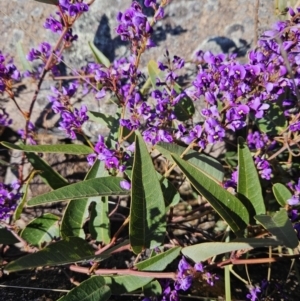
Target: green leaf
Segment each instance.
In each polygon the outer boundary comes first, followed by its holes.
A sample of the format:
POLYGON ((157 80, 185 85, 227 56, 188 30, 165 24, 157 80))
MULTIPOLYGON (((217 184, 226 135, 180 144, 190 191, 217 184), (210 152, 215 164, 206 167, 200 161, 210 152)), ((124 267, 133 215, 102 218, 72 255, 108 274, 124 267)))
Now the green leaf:
POLYGON ((92 198, 90 206, 90 213, 89 228, 92 239, 94 240, 103 242, 104 244, 108 244, 110 241, 110 222, 108 214, 109 207, 108 206, 108 197, 99 197, 95 198, 92 198))
MULTIPOLYGON (((85 233, 83 229, 84 224, 86 221, 89 215, 88 209, 91 203, 94 199, 92 196, 91 198, 87 198, 71 200, 68 204, 66 208, 62 219, 61 226, 61 234, 63 238, 74 236, 78 237, 85 238, 85 233)), ((103 177, 109 175, 105 167, 103 162, 96 160, 95 162, 87 174, 85 180, 103 177)))
POLYGON ((123 195, 128 195, 130 191, 122 189, 120 185, 120 181, 124 179, 120 178, 114 177, 104 177, 102 178, 97 178, 79 182, 58 189, 35 197, 30 200, 27 204, 29 206, 34 206, 43 204, 51 202, 57 202, 69 200, 74 199, 78 199, 97 196, 123 195))
POLYGON ((16 43, 17 53, 18 57, 21 63, 23 71, 32 71, 32 67, 28 60, 27 61, 26 55, 23 48, 21 41, 19 41, 16 43))
POLYGON ((94 253, 95 251, 87 242, 80 238, 75 237, 71 237, 61 241, 52 244, 48 246, 40 251, 21 257, 16 260, 9 263, 4 269, 8 272, 14 272, 26 269, 36 268, 37 267, 59 265, 72 263, 81 261, 85 260, 89 260, 95 257, 94 253))
POLYGON ((154 280, 143 287, 143 291, 145 296, 158 296, 162 295, 162 288, 160 284, 157 280, 154 280))
POLYGON ((59 238, 59 224, 58 226, 59 217, 54 215, 50 213, 47 213, 31 221, 21 233, 20 237, 21 236, 25 241, 34 246, 41 247, 43 243, 47 242, 51 242, 55 238, 59 238))
POLYGON ((56 189, 60 188, 69 184, 67 180, 64 178, 58 173, 42 159, 37 155, 33 153, 26 153, 26 156, 31 164, 35 170, 37 170, 41 171, 40 176, 46 184, 48 184, 52 189, 56 189))
POLYGON ((270 106, 268 110, 266 110, 263 118, 255 119, 254 117, 252 118, 256 120, 255 121, 261 132, 265 133, 269 135, 278 135, 287 128, 288 124, 283 112, 278 105, 277 105, 273 103, 268 103, 270 106))
POLYGON ((255 218, 262 226, 279 240, 281 240, 286 247, 291 248, 295 248, 298 246, 299 242, 297 236, 297 235, 289 218, 287 214, 286 210, 282 209, 282 210, 276 212, 273 217, 266 215, 261 215, 255 216, 255 218))
MULTIPOLYGON (((178 191, 172 183, 166 178, 165 178, 161 184, 161 187, 165 203, 166 211, 168 211, 170 206, 174 206, 178 204, 180 200, 180 195, 178 191)), ((162 177, 159 173, 158 175, 159 181, 162 177)))
POLYGON ((132 175, 132 180, 130 217, 129 232, 131 245, 135 254, 139 253, 146 248, 153 248, 161 244, 164 239, 166 229, 165 212, 165 208, 163 195, 159 181, 146 145, 140 133, 136 132, 135 152, 132 175))
POLYGON ((118 112, 113 116, 107 115, 99 112, 89 111, 88 113, 89 119, 101 125, 105 126, 110 130, 109 135, 107 139, 107 144, 110 148, 112 145, 111 146, 112 141, 116 141, 118 138, 118 132, 120 124, 119 123, 121 114, 118 112))
POLYGON ((35 0, 35 1, 47 4, 58 5, 59 4, 59 0, 35 0))
POLYGON ((38 171, 32 171, 30 174, 25 186, 22 187, 22 189, 23 195, 21 200, 18 204, 17 207, 14 212, 13 216, 13 220, 15 221, 19 219, 23 210, 24 207, 27 201, 27 197, 29 185, 31 181, 34 177, 37 172, 38 171))
POLYGON ((152 60, 151 59, 148 63, 147 67, 149 75, 150 80, 154 89, 162 90, 164 88, 161 86, 157 86, 156 83, 156 79, 158 78, 162 80, 163 80, 164 76, 163 72, 159 69, 156 61, 152 60))
POLYGON ((289 199, 292 197, 292 194, 288 188, 284 185, 280 183, 277 183, 273 185, 272 189, 275 197, 278 203, 283 207, 284 207, 288 204, 287 201, 289 199))
POLYGON ((266 211, 259 178, 251 153, 244 140, 240 136, 238 139, 238 183, 237 187, 238 197, 243 203, 247 208, 250 216, 265 214, 266 211))
POLYGON ((175 259, 177 258, 180 253, 181 249, 181 247, 175 247, 165 251, 167 252, 160 253, 154 256, 136 264, 135 266, 140 270, 145 271, 163 271, 167 266, 169 264, 175 259))
POLYGON ((8 245, 13 244, 20 242, 10 231, 5 228, 0 228, 0 244, 8 245))
POLYGON ((232 230, 237 236, 241 236, 243 233, 243 231, 247 226, 249 222, 249 215, 246 207, 242 204, 240 200, 226 190, 220 186, 213 180, 206 175, 200 170, 188 163, 182 159, 177 155, 172 155, 176 163, 187 177, 198 192, 202 194, 223 219, 225 220, 232 230))
POLYGON ((52 145, 18 145, 11 143, 3 141, 2 140, 1 144, 6 147, 10 149, 13 149, 27 152, 31 152, 52 153, 62 153, 67 154, 84 155, 93 153, 93 149, 85 145, 66 144, 52 145))
MULTIPOLYGON (((187 161, 194 166, 199 168, 208 175, 215 179, 219 182, 222 182, 224 177, 224 169, 221 163, 215 159, 209 156, 197 152, 190 149, 183 158, 183 159, 187 161)), ((166 157, 169 161, 174 162, 173 157, 172 159, 171 153, 176 154, 180 156, 185 150, 185 148, 176 144, 172 143, 159 142, 155 147, 162 155, 166 157)))
POLYGON ((151 277, 146 277, 127 275, 118 275, 116 276, 104 277, 106 283, 110 288, 114 295, 119 295, 134 291, 144 286, 154 279, 151 277))
POLYGON ((111 295, 111 291, 110 287, 106 284, 104 277, 100 276, 94 276, 80 283, 80 285, 71 290, 68 294, 57 300, 60 301, 104 301, 109 300, 109 299, 111 295))
POLYGON ((104 114, 100 112, 90 111, 88 111, 89 120, 93 121, 99 124, 107 127, 111 127, 115 121, 117 119, 113 117, 114 116, 104 114))
MULTIPOLYGON (((193 102, 191 98, 186 95, 186 96, 181 99, 174 107, 174 113, 177 119, 177 120, 182 121, 187 121, 187 120, 192 118, 195 112, 194 102, 193 102)), ((176 83, 175 82, 174 89, 178 94, 182 93, 182 90, 180 86, 176 83)))
POLYGON ((93 42, 88 42, 90 48, 95 58, 96 62, 102 64, 106 67, 109 68, 110 66, 110 62, 108 58, 95 46, 93 42))
POLYGON ((205 261, 212 257, 229 252, 246 249, 250 249, 257 248, 272 246, 278 246, 278 241, 271 239, 258 239, 254 238, 246 239, 242 239, 238 238, 239 241, 227 242, 212 242, 197 244, 192 246, 184 247, 181 252, 185 256, 191 259, 197 263, 205 261))

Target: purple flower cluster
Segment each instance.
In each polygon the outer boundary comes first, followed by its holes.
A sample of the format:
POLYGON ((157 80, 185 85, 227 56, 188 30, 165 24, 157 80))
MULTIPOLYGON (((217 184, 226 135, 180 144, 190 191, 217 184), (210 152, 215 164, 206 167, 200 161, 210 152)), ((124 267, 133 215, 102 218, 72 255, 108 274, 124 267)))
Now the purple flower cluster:
POLYGON ((87 107, 83 104, 80 109, 74 108, 73 110, 70 100, 73 97, 77 90, 77 85, 71 83, 67 88, 63 87, 61 92, 53 86, 51 89, 54 94, 48 97, 50 102, 52 103, 52 108, 55 113, 60 113, 62 119, 59 124, 61 129, 66 131, 66 134, 72 139, 76 139, 76 133, 81 132, 81 128, 84 122, 88 120, 87 111, 87 107))
MULTIPOLYGON (((149 38, 153 30, 148 20, 146 15, 142 13, 142 8, 138 2, 133 1, 130 8, 125 11, 124 13, 120 12, 118 13, 117 20, 119 24, 115 31, 120 35, 123 41, 131 41, 132 45, 132 50, 134 54, 137 54, 140 49, 145 47, 149 48, 154 46, 153 41, 149 38)), ((155 4, 154 1, 146 1, 147 6, 151 6, 155 4)))
POLYGON ((260 288, 256 286, 257 287, 250 286, 249 289, 249 295, 248 293, 246 297, 249 299, 251 299, 251 301, 255 301, 259 299, 258 298, 257 294, 261 292, 260 288))
POLYGON ((292 206, 294 205, 298 205, 300 202, 300 177, 298 180, 298 183, 296 184, 289 183, 288 185, 290 189, 294 192, 293 196, 289 199, 287 201, 288 204, 292 206))
MULTIPOLYGON (((98 140, 94 148, 95 153, 93 154, 88 155, 87 159, 89 164, 92 165, 96 159, 105 162, 105 167, 110 170, 110 169, 117 170, 122 172, 125 171, 126 167, 122 163, 122 162, 126 162, 129 158, 130 157, 128 153, 124 151, 118 150, 118 146, 117 145, 115 150, 112 150, 107 147, 103 136, 99 135, 98 140)), ((130 183, 126 181, 121 182, 121 187, 125 189, 130 189, 130 183)))
POLYGON ((13 60, 8 58, 4 56, 0 50, 0 92, 1 94, 6 91, 12 98, 13 95, 12 88, 14 81, 19 81, 21 78, 20 72, 18 71, 16 67, 13 63, 13 60))
POLYGON ((272 169, 270 164, 268 160, 264 159, 261 157, 257 156, 256 158, 255 156, 255 161, 256 167, 262 179, 270 180, 271 178, 272 173, 272 169))
MULTIPOLYGON (((25 71, 23 75, 26 77, 40 78, 39 77, 43 69, 52 52, 51 46, 48 42, 44 42, 39 45, 37 49, 33 48, 29 52, 26 57, 29 62, 38 61, 42 62, 41 63, 34 67, 33 70, 29 71, 29 70, 25 71)), ((56 63, 59 63, 59 53, 57 52, 53 62, 51 70, 53 75, 57 76, 59 73, 56 63)))
POLYGON ((20 135, 22 139, 28 139, 29 144, 34 145, 38 144, 37 143, 35 139, 36 139, 35 131, 35 127, 33 123, 29 121, 27 131, 28 129, 27 135, 25 135, 25 130, 23 129, 18 130, 18 134, 20 135))
POLYGON ((8 126, 12 124, 12 120, 9 116, 8 113, 4 110, 6 109, 0 108, 0 126, 8 126))
MULTIPOLYGON (((196 263, 193 268, 184 257, 179 261, 178 268, 177 278, 173 286, 169 281, 163 281, 161 282, 163 289, 163 295, 159 298, 156 297, 155 300, 166 301, 180 301, 178 293, 180 290, 187 291, 192 285, 193 279, 196 273, 201 273, 203 278, 209 285, 213 286, 215 281, 219 279, 216 275, 205 271, 204 265, 201 263, 196 263)), ((142 300, 145 301, 150 301, 150 298, 147 297, 142 300)))
POLYGON ((20 187, 19 183, 15 183, 10 185, 7 185, 3 183, 0 183, 0 220, 4 220, 4 221, 12 215, 17 206, 17 203, 21 196, 21 193, 18 192, 20 187))

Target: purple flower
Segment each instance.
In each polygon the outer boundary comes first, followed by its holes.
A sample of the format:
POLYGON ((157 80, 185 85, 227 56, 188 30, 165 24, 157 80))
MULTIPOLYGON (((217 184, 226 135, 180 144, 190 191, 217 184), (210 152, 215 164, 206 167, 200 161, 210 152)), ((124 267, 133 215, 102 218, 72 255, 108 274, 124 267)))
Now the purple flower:
POLYGON ((156 0, 145 0, 144 3, 145 6, 148 7, 154 7, 156 4, 156 0))
POLYGON ((267 104, 266 103, 262 104, 260 99, 261 98, 257 97, 250 103, 250 107, 255 113, 255 117, 258 118, 262 118, 264 114, 264 111, 268 109, 270 106, 267 104))
POLYGON ((251 299, 251 301, 255 301, 259 299, 258 298, 257 294, 262 291, 259 289, 261 288, 257 287, 250 286, 249 289, 250 294, 248 294, 245 296, 249 299, 251 299))
POLYGON ((131 188, 131 183, 125 180, 122 180, 120 183, 120 187, 126 190, 130 190, 131 188))
POLYGON ((25 130, 23 129, 18 130, 18 134, 20 135, 22 139, 28 139, 29 144, 34 145, 38 144, 37 143, 35 139, 36 139, 35 131, 35 127, 33 123, 31 122, 29 122, 28 125, 27 138, 25 135, 25 130))
POLYGON ((19 192, 20 185, 17 185, 17 183, 12 183, 11 185, 7 185, 3 183, 0 183, 0 220, 4 221, 12 215, 17 206, 17 202, 18 202, 22 195, 19 192))
POLYGON ((270 164, 268 161, 257 156, 256 158, 255 156, 255 163, 259 173, 262 179, 270 180, 271 179, 272 171, 270 164))
POLYGON ((12 124, 12 120, 9 116, 7 112, 4 110, 6 109, 0 108, 0 126, 10 126, 12 124))

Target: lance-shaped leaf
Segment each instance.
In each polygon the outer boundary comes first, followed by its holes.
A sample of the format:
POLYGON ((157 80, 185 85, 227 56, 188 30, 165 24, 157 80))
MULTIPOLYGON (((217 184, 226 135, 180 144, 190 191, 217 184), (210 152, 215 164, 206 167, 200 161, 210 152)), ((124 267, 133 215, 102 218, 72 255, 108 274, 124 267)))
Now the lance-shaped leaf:
POLYGON ((114 294, 119 295, 134 291, 142 287, 150 282, 150 281, 154 279, 150 277, 144 277, 128 275, 118 275, 114 276, 109 276, 104 277, 106 283, 114 294))
POLYGON ((176 163, 192 184, 198 192, 204 196, 211 205, 226 222, 237 236, 241 236, 244 230, 247 226, 249 222, 249 215, 246 207, 242 204, 240 200, 223 188, 216 183, 216 182, 206 175, 200 170, 188 163, 182 159, 177 155, 172 155, 176 163))
POLYGON ((69 184, 67 180, 64 178, 58 173, 41 158, 37 155, 33 153, 26 153, 26 156, 31 164, 35 170, 37 170, 42 171, 38 174, 43 180, 45 183, 49 185, 52 189, 56 189, 60 188, 69 184))
POLYGON ((33 198, 28 202, 28 206, 34 206, 51 202, 57 202, 69 200, 74 199, 78 199, 97 196, 125 195, 129 195, 129 191, 124 189, 120 187, 120 181, 124 179, 120 178, 114 177, 104 177, 102 178, 97 178, 84 181, 68 185, 68 186, 57 189, 57 190, 46 193, 33 198))
POLYGON ((27 197, 29 185, 31 181, 34 177, 37 172, 38 171, 32 171, 27 181, 26 185, 22 187, 23 196, 22 196, 21 200, 18 204, 14 212, 13 216, 13 220, 15 221, 19 219, 23 210, 24 206, 25 206, 27 201, 27 197))
POLYGON ((10 231, 5 228, 0 228, 0 244, 2 244, 6 245, 13 244, 20 242, 10 231))
POLYGON ((90 42, 88 42, 90 48, 97 62, 98 63, 102 64, 106 67, 109 68, 110 64, 110 62, 108 58, 96 47, 94 43, 90 42))
POLYGON ((18 150, 26 152, 30 152, 51 153, 59 153, 70 154, 81 155, 85 155, 93 153, 93 149, 85 145, 66 144, 50 145, 18 145, 11 143, 3 141, 1 144, 6 147, 10 149, 18 150))
POLYGON ((191 259, 195 262, 198 263, 206 260, 217 255, 223 254, 229 252, 240 250, 245 250, 249 249, 266 247, 271 246, 278 246, 279 242, 275 240, 271 239, 262 239, 250 238, 248 239, 237 239, 242 241, 224 242, 213 242, 203 243, 191 246, 185 247, 181 251, 183 255, 191 259))
POLYGON ((27 61, 26 55, 23 48, 21 41, 18 41, 16 44, 17 52, 19 61, 21 62, 22 67, 23 71, 32 71, 32 67, 28 60, 27 61))
POLYGON ((262 215, 255 216, 255 218, 263 227, 277 238, 277 239, 282 241, 285 246, 289 248, 295 248, 298 246, 299 242, 297 236, 297 235, 289 218, 287 214, 286 210, 282 209, 274 214, 274 216, 262 215))
POLYGON ((64 296, 57 300, 58 301, 105 301, 109 299, 111 295, 111 291, 110 287, 106 284, 104 277, 100 276, 94 276, 80 283, 80 285, 71 290, 68 294, 64 296))
MULTIPOLYGON (((195 166, 199 168, 208 175, 220 182, 222 182, 224 177, 224 169, 221 163, 215 159, 211 157, 204 154, 201 154, 193 150, 189 150, 183 158, 190 163, 195 166)), ((187 149, 183 147, 173 143, 159 142, 155 147, 162 155, 166 157, 169 161, 174 162, 174 161, 171 155, 172 153, 180 156, 180 155, 187 149)))
MULTIPOLYGON (((83 229, 83 226, 89 215, 88 209, 91 202, 95 199, 92 197, 90 198, 84 198, 80 199, 72 200, 68 203, 63 216, 61 224, 61 234, 63 238, 74 236, 78 237, 85 238, 85 233, 83 229)), ((87 180, 107 176, 108 173, 104 166, 104 162, 97 160, 95 162, 87 174, 84 180, 87 180)))
POLYGON ((181 250, 181 247, 174 247, 162 253, 156 255, 136 264, 135 266, 140 270, 147 271, 163 271, 167 266, 169 264, 178 257, 179 254, 181 250))
POLYGON ((81 261, 85 260, 89 260, 95 257, 94 250, 87 242, 80 238, 72 237, 52 244, 48 246, 40 251, 21 257, 18 259, 9 263, 4 269, 8 272, 12 272, 44 266, 51 266, 72 263, 81 261))
POLYGON ((292 194, 288 188, 284 185, 280 183, 277 183, 273 185, 272 189, 275 197, 278 203, 283 207, 288 204, 287 201, 289 199, 292 197, 292 194))
POLYGON ((108 244, 110 241, 110 222, 108 214, 108 197, 99 197, 97 198, 90 198, 89 201, 91 202, 90 207, 90 213, 89 228, 92 239, 103 242, 104 244, 108 244))
POLYGON ((249 149, 242 138, 240 136, 238 139, 238 181, 237 190, 239 198, 247 208, 250 216, 265 214, 266 211, 260 183, 257 171, 251 154, 249 149))
POLYGON ((59 0, 35 0, 35 1, 47 4, 58 5, 59 4, 59 0))
POLYGON ((59 238, 59 224, 58 226, 59 217, 50 213, 48 213, 31 221, 21 233, 21 237, 28 243, 37 247, 41 247, 43 243, 47 242, 51 242, 55 238, 59 238))
POLYGON ((148 152, 146 145, 141 135, 137 131, 136 135, 134 163, 133 162, 131 197, 130 220, 129 230, 130 232, 130 240, 132 248, 135 253, 139 253, 146 248, 153 248, 161 244, 164 239, 166 228, 164 199, 161 187, 153 165, 151 157, 148 152))

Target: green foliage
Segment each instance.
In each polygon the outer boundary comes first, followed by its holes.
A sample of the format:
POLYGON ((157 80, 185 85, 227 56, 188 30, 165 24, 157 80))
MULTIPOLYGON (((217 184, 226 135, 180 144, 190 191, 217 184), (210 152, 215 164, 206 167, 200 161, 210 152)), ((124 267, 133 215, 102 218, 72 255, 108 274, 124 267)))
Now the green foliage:
POLYGON ((114 276, 104 277, 106 283, 110 288, 113 293, 119 295, 137 290, 137 289, 146 285, 154 278, 149 277, 145 277, 129 275, 116 275, 118 276, 114 276))
POLYGON ((22 232, 20 236, 28 243, 34 246, 41 248, 44 243, 50 242, 59 237, 59 224, 58 226, 59 217, 50 213, 46 213, 40 217, 36 218, 30 222, 22 232))
POLYGON ((264 214, 266 211, 263 198, 262 191, 256 168, 251 154, 244 140, 239 136, 238 143, 238 181, 237 190, 239 198, 247 208, 249 213, 251 217, 255 215, 264 214))
POLYGON ((237 236, 243 235, 243 231, 247 226, 249 222, 249 214, 246 208, 240 200, 219 185, 199 169, 190 164, 182 159, 177 155, 172 155, 175 161, 182 171, 186 176, 198 192, 202 194, 223 219, 225 220, 232 230, 237 236))
POLYGON ((85 145, 68 144, 50 145, 18 145, 11 143, 3 141, 2 140, 1 144, 9 149, 19 150, 21 151, 30 152, 51 153, 61 153, 68 154, 81 155, 85 155, 93 153, 93 149, 85 145))
POLYGON ((160 296, 162 293, 162 288, 160 284, 157 280, 153 280, 155 281, 152 281, 143 287, 143 291, 145 296, 160 296))
POLYGON ((88 42, 90 48, 94 56, 97 63, 102 64, 106 67, 109 68, 110 64, 110 62, 108 58, 97 48, 93 42, 88 42))
POLYGON ((34 206, 43 204, 51 202, 57 202, 74 199, 78 199, 97 196, 123 195, 128 195, 129 191, 122 189, 120 185, 122 178, 112 177, 104 177, 102 178, 97 178, 84 181, 72 184, 44 194, 38 196, 33 198, 28 202, 28 206, 34 206))
POLYGON ((26 59, 26 55, 23 48, 21 41, 18 41, 16 44, 17 51, 18 57, 21 63, 23 71, 32 71, 32 67, 28 60, 26 59))
POLYGON ((291 198, 292 196, 292 194, 288 188, 284 185, 280 183, 277 183, 273 185, 272 189, 275 197, 278 203, 283 207, 287 205, 287 200, 291 198))
POLYGON ((29 162, 30 162, 34 169, 40 171, 39 175, 46 184, 50 186, 53 190, 60 188, 69 184, 67 180, 65 179, 50 166, 41 158, 37 155, 33 153, 26 153, 26 156, 29 162))
POLYGON ((258 239, 254 238, 242 239, 240 238, 235 241, 231 242, 211 242, 198 244, 182 248, 182 254, 193 260, 193 261, 197 263, 205 261, 208 259, 217 255, 224 254, 228 252, 233 252, 233 251, 249 249, 265 247, 270 246, 278 246, 279 242, 275 240, 271 239, 258 239))
POLYGON ((283 112, 278 105, 277 105, 273 103, 269 103, 270 107, 266 112, 263 118, 258 119, 254 119, 261 132, 265 133, 269 135, 278 135, 286 129, 288 125, 285 117, 283 112))
POLYGON ((104 244, 108 244, 110 241, 110 222, 108 214, 108 197, 97 197, 95 198, 91 198, 89 199, 90 203, 90 213, 89 228, 92 239, 94 240, 103 242, 104 244))
POLYGON ((75 237, 71 237, 64 240, 51 244, 45 248, 40 251, 21 257, 16 260, 11 262, 5 267, 5 271, 10 272, 14 272, 38 267, 59 265, 64 264, 68 264, 85 260, 91 260, 95 257, 94 250, 87 242, 80 238, 75 237))
POLYGON ((131 203, 130 214, 130 223, 129 227, 130 231, 130 241, 133 250, 136 254, 147 248, 153 248, 159 245, 163 242, 166 228, 164 199, 160 184, 150 156, 145 143, 141 135, 137 131, 136 136, 136 147, 132 175, 131 203))
POLYGON ((35 0, 35 1, 47 4, 58 5, 59 1, 60 0, 35 0))
MULTIPOLYGON (((64 212, 61 224, 61 234, 63 238, 74 236, 78 237, 85 238, 85 234, 83 228, 83 226, 87 219, 89 215, 88 209, 92 201, 98 203, 96 202, 102 201, 102 197, 92 197, 88 198, 84 198, 72 200, 69 202, 64 212)), ((95 162, 87 174, 85 180, 103 177, 108 175, 107 171, 105 170, 104 163, 97 160, 95 162)), ((105 221, 102 221, 101 224, 106 224, 106 228, 110 229, 109 228, 109 222, 105 217, 105 221)), ((103 238, 107 243, 107 237, 109 237, 109 232, 108 230, 104 232, 108 233, 103 238)), ((93 223, 90 223, 91 230, 95 233, 96 230, 94 228, 93 223)))
POLYGON ((0 226, 0 244, 7 245, 18 243, 19 241, 12 233, 12 232, 5 228, 1 228, 0 226))
MULTIPOLYGON (((209 176, 215 179, 220 182, 222 182, 224 177, 224 169, 221 163, 215 159, 211 157, 204 154, 201 154, 193 150, 189 150, 184 156, 183 159, 187 161, 194 166, 199 168, 209 176)), ((155 147, 160 153, 170 161, 174 162, 171 154, 175 154, 179 156, 185 151, 184 147, 171 143, 159 142, 155 147)))
POLYGON ((135 266, 139 269, 137 270, 150 271, 163 271, 167 266, 169 264, 175 259, 177 258, 180 253, 181 249, 181 247, 174 247, 162 253, 160 253, 143 261, 138 263, 135 266))
POLYGON ((278 240, 282 241, 283 245, 284 245, 289 248, 295 248, 298 246, 299 242, 296 233, 290 220, 287 214, 286 210, 282 209, 274 214, 274 216, 263 215, 255 216, 255 219, 268 231, 275 236, 278 240))
POLYGON ((68 294, 59 299, 58 301, 105 301, 109 299, 111 295, 111 290, 107 284, 106 283, 104 277, 100 276, 93 276, 87 280, 83 281, 80 285, 71 290, 68 294))

